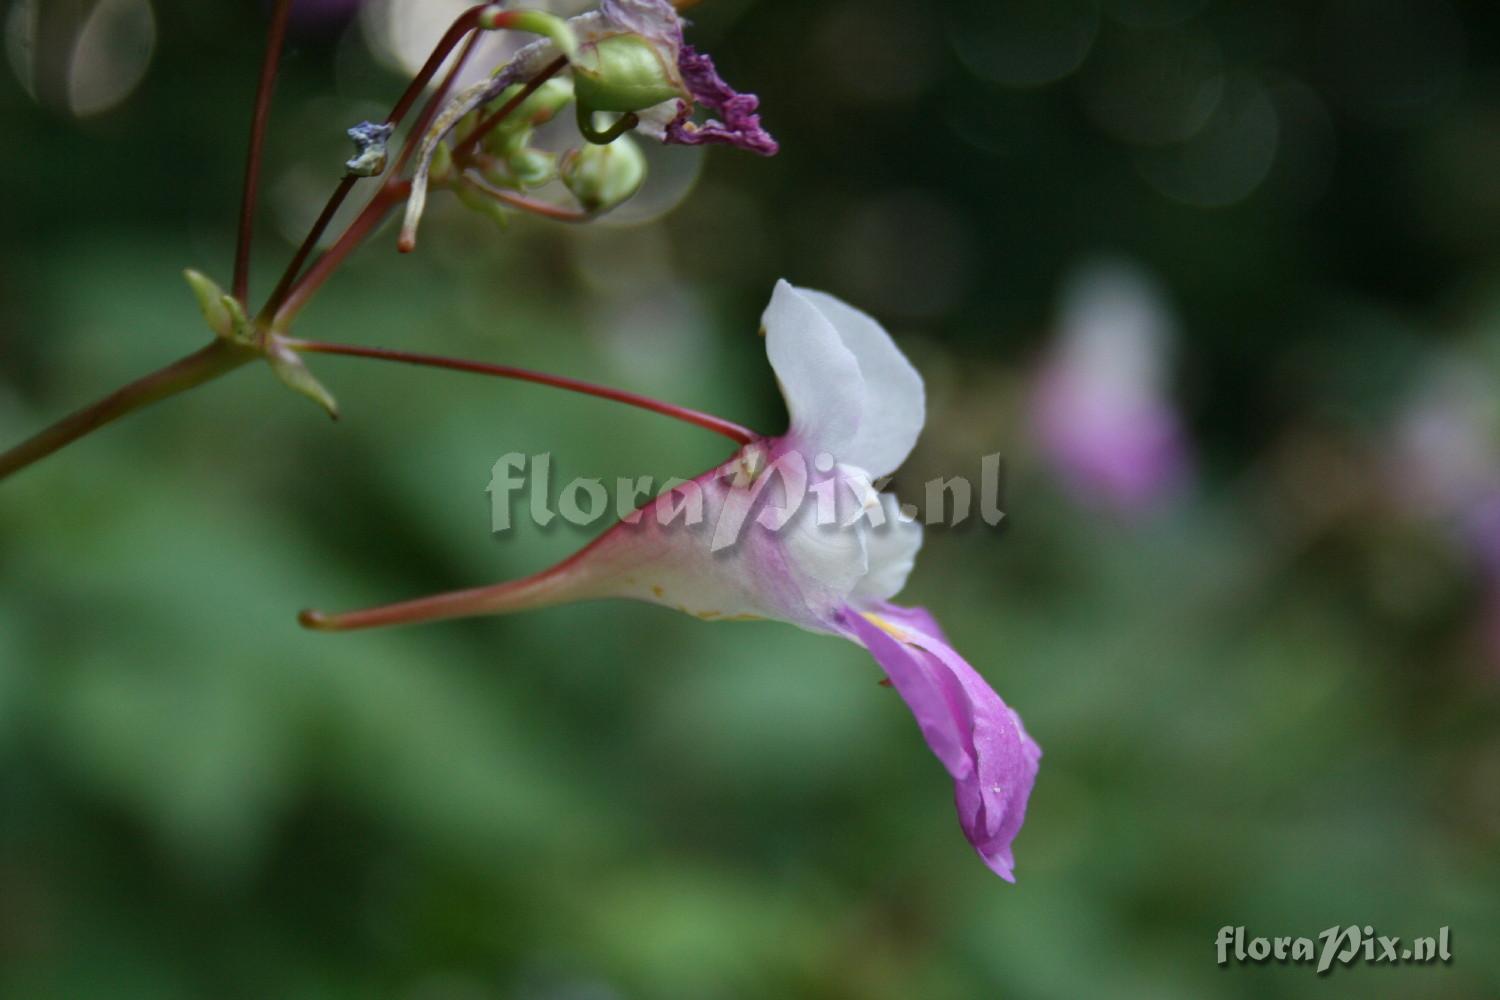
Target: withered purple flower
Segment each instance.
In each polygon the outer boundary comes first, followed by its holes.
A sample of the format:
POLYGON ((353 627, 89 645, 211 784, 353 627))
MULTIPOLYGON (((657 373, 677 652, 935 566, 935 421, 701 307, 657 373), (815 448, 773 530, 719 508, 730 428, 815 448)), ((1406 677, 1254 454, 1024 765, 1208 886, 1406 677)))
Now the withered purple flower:
POLYGON ((691 45, 682 45, 678 64, 684 80, 698 105, 719 116, 702 123, 692 122, 693 106, 686 101, 678 101, 677 113, 664 129, 664 142, 688 145, 718 143, 730 145, 767 156, 775 155, 779 149, 777 141, 762 128, 758 114, 759 100, 755 95, 737 93, 718 74, 710 56, 698 53, 691 45))
MULTIPOLYGON (((692 145, 723 144, 768 156, 778 152, 778 144, 761 125, 756 96, 738 93, 719 76, 711 59, 683 42, 683 20, 668 0, 603 0, 598 8, 564 21, 537 11, 488 9, 478 22, 482 29, 505 27, 540 33, 543 37, 519 50, 494 76, 457 94, 436 117, 422 141, 402 231, 401 247, 412 248, 430 184, 441 182, 449 139, 461 146, 480 111, 516 98, 525 84, 563 69, 559 80, 570 83, 579 131, 588 143, 606 146, 633 130, 667 144, 692 145), (700 122, 693 119, 700 106, 711 116, 700 122), (609 125, 600 125, 598 115, 616 115, 609 125)), ((479 191, 515 203, 515 196, 460 177, 447 180, 462 193, 479 191)), ((598 213, 585 206, 584 216, 598 213)))
MULTIPOLYGON (((574 76, 582 80, 610 68, 636 86, 648 75, 656 85, 677 92, 672 96, 635 107, 598 108, 637 113, 641 133, 669 144, 726 144, 770 157, 780 148, 759 121, 757 96, 737 92, 718 75, 712 59, 684 42, 684 22, 668 0, 604 0, 598 8, 568 21, 577 38, 580 52, 574 63, 574 76), (624 59, 612 66, 601 54, 612 47, 615 55, 634 56, 627 67, 624 59), (696 123, 692 119, 698 106, 719 117, 696 123)), ((555 42, 544 39, 522 50, 497 79, 508 86, 539 71, 559 53, 555 42)), ((584 88, 580 88, 580 106, 586 108, 584 88)))

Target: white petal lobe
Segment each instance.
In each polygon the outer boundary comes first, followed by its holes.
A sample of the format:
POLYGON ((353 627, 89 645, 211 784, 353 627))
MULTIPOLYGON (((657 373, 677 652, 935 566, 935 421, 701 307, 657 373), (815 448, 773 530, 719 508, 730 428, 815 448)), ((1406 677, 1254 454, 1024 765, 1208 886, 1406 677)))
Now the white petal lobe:
POLYGON ((866 394, 860 365, 832 324, 811 300, 784 281, 780 281, 763 316, 769 361, 778 378, 791 418, 791 433, 810 457, 826 450, 838 461, 846 461, 845 456, 858 431, 866 394))
POLYGON ((894 494, 885 493, 879 496, 883 523, 864 531, 867 571, 854 587, 850 595, 851 603, 856 607, 870 607, 890 600, 903 589, 923 540, 923 527, 917 520, 903 520, 899 502, 894 494))
POLYGON ((894 472, 911 452, 925 422, 925 392, 922 378, 881 325, 870 316, 825 293, 806 289, 797 289, 833 326, 844 346, 853 355, 859 367, 864 389, 858 428, 846 452, 837 455, 839 461, 861 467, 877 478, 894 472))

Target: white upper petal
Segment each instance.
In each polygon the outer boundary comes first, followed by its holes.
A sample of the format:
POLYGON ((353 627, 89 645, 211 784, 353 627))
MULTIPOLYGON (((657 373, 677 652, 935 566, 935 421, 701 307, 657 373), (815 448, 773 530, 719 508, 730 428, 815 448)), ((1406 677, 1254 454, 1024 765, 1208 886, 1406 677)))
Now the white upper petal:
POLYGON ((925 422, 925 392, 922 378, 881 325, 871 317, 826 293, 798 288, 834 327, 845 347, 854 355, 864 381, 864 398, 859 426, 847 453, 838 456, 839 460, 865 469, 877 478, 893 473, 911 452, 925 422))
POLYGON ((762 321, 766 336, 768 358, 779 381, 791 419, 791 432, 806 453, 812 456, 826 451, 839 461, 852 461, 847 455, 858 431, 866 399, 865 384, 858 362, 834 326, 812 300, 783 280, 778 282, 762 321))
POLYGON ((809 453, 828 451, 838 462, 863 468, 876 478, 892 473, 910 453, 925 421, 925 395, 922 379, 877 321, 826 293, 795 288, 781 280, 763 319, 771 364, 780 381, 792 419, 792 429, 809 453))
POLYGON ((894 494, 884 493, 879 498, 885 523, 868 529, 864 536, 867 567, 864 575, 853 588, 850 594, 851 601, 857 608, 887 602, 903 589, 923 540, 923 529, 919 521, 902 519, 899 502, 894 494))

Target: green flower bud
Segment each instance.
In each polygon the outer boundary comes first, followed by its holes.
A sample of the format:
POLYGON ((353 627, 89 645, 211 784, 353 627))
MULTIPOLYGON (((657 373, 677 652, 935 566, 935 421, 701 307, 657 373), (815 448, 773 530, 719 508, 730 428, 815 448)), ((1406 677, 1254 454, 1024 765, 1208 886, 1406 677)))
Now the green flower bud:
POLYGON ((187 269, 183 273, 195 296, 208 326, 218 338, 245 346, 256 346, 256 332, 241 303, 232 296, 223 292, 216 282, 196 270, 187 269))
POLYGON ((507 162, 518 185, 523 189, 538 187, 554 179, 557 175, 557 158, 555 154, 539 149, 523 149, 508 158, 507 162))
POLYGON ((593 213, 607 211, 626 201, 640 189, 646 177, 646 160, 639 146, 629 136, 621 136, 608 145, 590 145, 567 151, 559 165, 559 174, 562 181, 586 211, 593 213))
POLYGON ((208 326, 215 335, 222 339, 231 339, 234 331, 234 319, 230 310, 224 303, 225 294, 217 283, 200 272, 192 269, 185 269, 183 275, 193 292, 208 326))
MULTIPOLYGON (((535 126, 546 123, 573 100, 573 85, 569 78, 552 78, 531 94, 511 113, 486 134, 483 140, 483 149, 492 156, 505 158, 530 145, 535 126)), ((480 120, 496 113, 517 96, 523 86, 518 84, 508 88, 483 108, 480 120)))
POLYGON ((480 168, 480 173, 486 182, 495 187, 508 190, 523 191, 539 187, 557 178, 557 154, 534 148, 523 148, 488 162, 480 168))
MULTIPOLYGON (((549 120, 574 99, 573 81, 565 77, 552 77, 527 96, 506 119, 499 123, 491 134, 508 132, 537 125, 549 120)), ((484 106, 483 115, 488 116, 497 112, 517 96, 523 90, 524 84, 512 84, 484 106)))
POLYGON ((277 338, 271 337, 265 352, 265 356, 274 374, 291 389, 307 397, 322 407, 332 419, 337 420, 339 415, 337 403, 332 395, 313 375, 296 352, 277 338))
POLYGON ((197 299, 210 328, 221 339, 262 353, 276 376, 287 386, 317 402, 336 420, 338 415, 337 405, 331 394, 309 371, 298 354, 274 333, 268 334, 262 342, 239 301, 222 291, 216 283, 198 271, 189 269, 183 273, 197 299))
POLYGON ((673 98, 692 99, 679 73, 675 59, 658 44, 639 34, 626 33, 609 36, 582 47, 573 65, 576 95, 581 107, 594 111, 630 112, 643 110, 673 98))

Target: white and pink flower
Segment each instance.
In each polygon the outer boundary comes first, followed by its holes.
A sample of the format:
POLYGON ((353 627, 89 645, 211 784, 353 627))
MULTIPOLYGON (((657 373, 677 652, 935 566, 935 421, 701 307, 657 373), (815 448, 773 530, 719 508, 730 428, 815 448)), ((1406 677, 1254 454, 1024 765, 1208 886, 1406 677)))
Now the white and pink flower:
POLYGON ((961 829, 991 870, 1013 881, 1012 842, 1021 826, 1042 753, 1017 716, 953 648, 929 612, 892 603, 910 573, 922 540, 921 526, 901 517, 894 496, 875 492, 872 483, 896 470, 912 450, 925 420, 923 380, 877 321, 830 296, 780 282, 763 317, 767 353, 790 412, 790 428, 778 437, 752 436, 729 461, 691 480, 691 490, 667 490, 564 562, 524 579, 343 614, 303 613, 302 621, 311 628, 337 630, 517 611, 590 599, 625 598, 665 605, 707 620, 771 619, 856 642, 870 651, 913 714, 929 747, 954 780, 961 829), (797 505, 806 484, 798 476, 807 476, 813 493, 835 496, 842 506, 832 518, 818 517, 818 505, 797 505), (704 506, 701 523, 688 526, 675 509, 688 491, 704 506), (737 526, 726 543, 722 525, 737 526))

